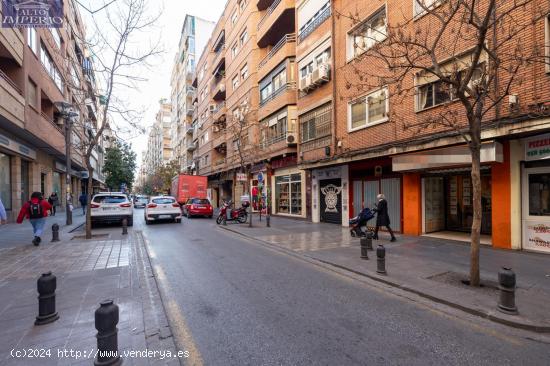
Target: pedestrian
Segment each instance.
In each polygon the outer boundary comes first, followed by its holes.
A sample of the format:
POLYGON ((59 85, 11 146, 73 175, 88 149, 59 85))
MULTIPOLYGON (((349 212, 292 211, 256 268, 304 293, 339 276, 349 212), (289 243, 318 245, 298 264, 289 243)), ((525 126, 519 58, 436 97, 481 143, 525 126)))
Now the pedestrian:
POLYGON ((378 235, 379 227, 385 226, 389 232, 391 236, 391 243, 396 241, 395 235, 390 227, 390 219, 388 213, 387 201, 386 200, 384 194, 378 194, 377 198, 378 202, 375 209, 377 214, 376 225, 375 230, 374 239, 378 240, 378 235))
POLYGON ((33 228, 33 232, 34 238, 32 242, 36 247, 40 244, 42 235, 48 214, 48 211, 51 210, 51 206, 48 201, 43 199, 42 193, 38 192, 34 192, 31 196, 30 200, 23 205, 17 219, 17 223, 21 225, 25 218, 28 218, 33 228))
POLYGON ((59 206, 59 198, 56 192, 53 192, 48 199, 48 202, 51 206, 51 215, 54 216, 56 215, 56 211, 58 206, 59 206))
POLYGON ((88 203, 88 199, 87 195, 83 192, 82 193, 79 197, 79 200, 81 204, 83 212, 83 215, 87 214, 86 213, 86 207, 88 203))
POLYGON ((6 224, 7 222, 7 214, 5 208, 1 199, 0 197, 0 225, 6 224))

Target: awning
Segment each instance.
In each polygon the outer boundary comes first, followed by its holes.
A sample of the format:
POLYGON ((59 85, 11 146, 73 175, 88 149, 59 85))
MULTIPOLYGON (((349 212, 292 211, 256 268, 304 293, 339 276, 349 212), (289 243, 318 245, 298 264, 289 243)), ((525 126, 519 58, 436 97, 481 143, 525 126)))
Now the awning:
MULTIPOLYGON (((456 146, 431 150, 410 154, 406 154, 392 157, 392 167, 393 171, 413 171, 456 166, 471 164, 472 161, 469 148, 465 145, 456 146)), ((502 146, 499 142, 493 141, 491 142, 483 143, 481 149, 481 163, 499 162, 503 162, 503 150, 502 146)))

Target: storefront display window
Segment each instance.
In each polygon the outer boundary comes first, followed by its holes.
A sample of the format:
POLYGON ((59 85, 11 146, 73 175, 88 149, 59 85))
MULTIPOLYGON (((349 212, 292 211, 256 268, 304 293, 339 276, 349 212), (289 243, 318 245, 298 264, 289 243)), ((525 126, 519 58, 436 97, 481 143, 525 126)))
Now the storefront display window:
POLYGON ((301 173, 288 175, 277 176, 275 180, 276 189, 275 194, 276 199, 275 206, 278 213, 296 215, 302 215, 302 201, 301 178, 301 173))
POLYGON ((4 205, 7 210, 11 210, 11 185, 10 156, 0 153, 0 197, 4 205))
POLYGON ((61 192, 61 180, 60 173, 55 172, 53 173, 52 184, 52 188, 53 192, 55 192, 59 195, 61 192))
POLYGON ((529 190, 529 216, 550 216, 550 173, 541 173, 539 174, 529 174, 528 178, 529 190))

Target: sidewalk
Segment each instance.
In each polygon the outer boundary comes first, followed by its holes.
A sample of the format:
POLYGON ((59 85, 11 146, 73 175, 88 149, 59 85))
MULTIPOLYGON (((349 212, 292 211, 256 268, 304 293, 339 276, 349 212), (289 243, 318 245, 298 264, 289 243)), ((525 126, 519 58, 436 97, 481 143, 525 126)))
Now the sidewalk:
MULTIPOLYGON (((28 220, 26 220, 21 224, 11 223, 4 225, 0 225, 0 249, 24 245, 32 245, 32 241, 33 237, 32 232, 32 228, 28 220)), ((42 238, 42 243, 47 243, 51 241, 52 235, 52 225, 56 223, 60 226, 60 236, 61 240, 69 234, 69 232, 75 230, 85 223, 85 217, 80 210, 76 209, 73 212, 73 223, 70 227, 66 225, 66 217, 64 212, 59 212, 54 216, 48 216, 44 230, 44 234, 42 238)))
MULTIPOLYGON (((0 297, 2 301, 0 308, 0 365, 92 365, 97 343, 94 322, 94 313, 103 299, 113 299, 120 309, 120 319, 118 325, 118 336, 119 352, 149 350, 176 353, 176 349, 153 274, 141 232, 130 231, 130 235, 123 237, 117 229, 116 234, 111 233, 102 240, 84 241, 66 239, 58 243, 48 243, 37 248, 32 246, 22 246, 0 249, 0 297), (35 326, 34 321, 38 313, 36 282, 41 273, 51 271, 57 276, 56 309, 61 317, 49 325, 35 326), (12 350, 43 349, 51 354, 43 358, 12 358, 12 350), (60 357, 60 352, 73 352, 73 356, 60 357)), ((162 360, 158 356, 149 358, 129 357, 124 358, 124 365, 180 365, 179 358, 169 358, 162 360)))
POLYGON ((379 241, 373 241, 374 249, 379 243, 386 247, 386 276, 376 273, 377 260, 375 251, 369 252, 369 260, 360 259, 359 239, 351 237, 348 229, 333 224, 315 223, 278 217, 271 217, 271 228, 266 228, 264 218, 260 224, 255 215, 253 229, 245 225, 234 224, 220 227, 276 247, 281 250, 294 252, 313 260, 356 273, 417 294, 430 299, 497 322, 520 328, 546 333, 550 331, 550 255, 500 250, 482 246, 480 253, 481 279, 485 287, 475 288, 462 284, 461 280, 469 278, 469 244, 427 237, 398 236, 398 242, 390 243, 388 235, 382 233, 379 241), (500 313, 496 307, 499 295, 497 279, 498 270, 503 266, 511 267, 515 271, 517 280, 516 303, 519 309, 519 315, 513 316, 500 313))

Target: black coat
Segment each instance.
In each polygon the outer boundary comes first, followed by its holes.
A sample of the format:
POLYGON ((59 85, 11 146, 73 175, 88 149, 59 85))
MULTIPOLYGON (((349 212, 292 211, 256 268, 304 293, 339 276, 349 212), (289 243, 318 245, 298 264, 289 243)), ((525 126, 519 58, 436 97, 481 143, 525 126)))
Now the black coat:
POLYGON ((390 219, 388 213, 387 200, 383 199, 378 202, 376 210, 377 210, 377 213, 376 226, 389 226, 390 224, 390 219))

